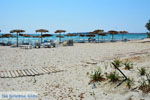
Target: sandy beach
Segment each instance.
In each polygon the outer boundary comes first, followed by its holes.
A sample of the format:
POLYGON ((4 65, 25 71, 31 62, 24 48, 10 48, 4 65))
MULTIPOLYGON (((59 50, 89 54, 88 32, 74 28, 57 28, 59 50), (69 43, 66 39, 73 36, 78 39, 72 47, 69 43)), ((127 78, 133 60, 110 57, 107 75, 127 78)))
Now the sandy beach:
POLYGON ((139 86, 141 77, 138 73, 138 68, 145 67, 150 72, 150 46, 149 39, 146 39, 145 42, 143 40, 139 40, 126 42, 118 42, 110 43, 112 42, 104 43, 75 43, 74 46, 68 46, 64 47, 62 46, 54 48, 26 49, 16 48, 12 48, 8 46, 0 46, 0 71, 12 70, 16 70, 45 67, 54 68, 61 70, 60 72, 52 73, 36 76, 30 76, 14 78, 0 78, 0 91, 33 91, 38 93, 38 100, 150 100, 150 94, 145 94, 141 91, 137 89, 132 89, 139 86), (110 65, 112 60, 118 57, 121 59, 129 59, 133 62, 134 66, 132 70, 126 70, 122 68, 121 69, 127 76, 134 79, 134 83, 133 88, 129 89, 123 83, 120 87, 115 88, 117 84, 111 83, 109 81, 101 82, 93 84, 89 84, 90 80, 90 73, 96 69, 100 67, 102 70, 103 74, 107 72, 108 73, 114 70, 110 65))

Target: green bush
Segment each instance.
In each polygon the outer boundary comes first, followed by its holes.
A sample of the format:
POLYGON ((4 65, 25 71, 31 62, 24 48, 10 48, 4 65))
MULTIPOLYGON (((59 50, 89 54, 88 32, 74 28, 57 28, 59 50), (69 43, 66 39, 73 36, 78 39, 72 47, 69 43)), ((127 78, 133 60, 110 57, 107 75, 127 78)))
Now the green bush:
POLYGON ((103 77, 101 69, 99 67, 99 69, 92 73, 91 78, 90 76, 91 80, 90 83, 93 82, 100 82, 105 80, 105 78, 103 77))
POLYGON ((117 58, 114 60, 113 61, 111 64, 115 67, 121 67, 122 63, 122 61, 118 58, 117 58))
POLYGON ((148 74, 146 74, 147 81, 150 86, 150 73, 148 74))
POLYGON ((127 70, 133 69, 133 63, 129 61, 127 61, 123 63, 125 67, 126 71, 127 70))
POLYGON ((130 89, 134 83, 133 79, 128 78, 126 82, 126 86, 130 89))
POLYGON ((119 81, 119 77, 120 78, 118 73, 115 72, 117 71, 113 72, 112 72, 108 75, 107 76, 108 80, 109 78, 111 82, 115 82, 119 81))
POLYGON ((142 76, 146 74, 146 69, 142 67, 143 68, 138 69, 141 76, 142 76))

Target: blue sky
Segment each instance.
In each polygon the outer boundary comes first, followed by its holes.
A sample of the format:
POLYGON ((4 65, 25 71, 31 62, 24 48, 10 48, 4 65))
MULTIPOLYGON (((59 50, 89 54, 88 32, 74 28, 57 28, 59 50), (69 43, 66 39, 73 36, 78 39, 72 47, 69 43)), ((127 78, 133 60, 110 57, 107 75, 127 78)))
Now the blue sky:
POLYGON ((150 19, 150 8, 149 3, 150 5, 150 0, 0 0, 0 7, 1 5, 0 14, 0 30, 2 30, 2 32, 8 32, 12 29, 22 29, 26 30, 26 33, 34 33, 36 29, 45 28, 43 29, 48 29, 51 33, 58 29, 63 29, 68 31, 69 32, 79 32, 92 31, 96 29, 104 29, 105 31, 112 30, 126 30, 130 32, 147 32, 146 28, 144 27, 146 22, 150 19))

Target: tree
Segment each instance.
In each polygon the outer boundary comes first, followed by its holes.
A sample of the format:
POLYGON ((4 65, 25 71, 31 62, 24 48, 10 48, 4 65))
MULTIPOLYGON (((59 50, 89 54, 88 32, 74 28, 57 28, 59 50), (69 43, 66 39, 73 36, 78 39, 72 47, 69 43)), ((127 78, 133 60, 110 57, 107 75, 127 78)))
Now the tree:
POLYGON ((150 30, 150 19, 147 24, 146 22, 145 28, 146 27, 149 32, 150 30))
POLYGON ((149 32, 147 32, 147 38, 150 38, 150 19, 149 22, 147 22, 145 26, 149 32))

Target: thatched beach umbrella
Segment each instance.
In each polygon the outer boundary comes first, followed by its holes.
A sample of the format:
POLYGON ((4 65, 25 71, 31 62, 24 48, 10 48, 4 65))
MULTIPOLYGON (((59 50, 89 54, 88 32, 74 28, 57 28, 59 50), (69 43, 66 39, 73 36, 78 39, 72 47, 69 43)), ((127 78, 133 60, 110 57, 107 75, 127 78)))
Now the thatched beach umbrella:
MULTIPOLYGON (((27 34, 19 34, 19 36, 25 37, 28 38, 28 42, 29 40, 29 38, 34 36, 27 34)), ((23 39, 24 42, 24 37, 23 39)))
POLYGON ((97 35, 100 35, 102 40, 104 39, 102 38, 108 34, 105 33, 101 33, 97 35))
POLYGON ((36 31, 36 32, 40 32, 41 34, 41 44, 42 42, 42 33, 50 32, 48 30, 44 29, 39 29, 37 30, 36 31))
MULTIPOLYGON (((62 39, 61 34, 62 33, 67 32, 64 30, 56 30, 55 33, 59 33, 58 38, 59 36, 59 43, 61 43, 61 37, 62 39)), ((56 37, 57 37, 57 36, 56 35, 56 37)))
POLYGON ((95 34, 87 34, 86 37, 90 37, 88 39, 89 42, 91 42, 92 37, 95 37, 95 34))
POLYGON ((64 38, 64 36, 60 35, 58 35, 55 37, 64 38))
POLYGON ((72 37, 70 36, 76 36, 78 35, 71 33, 69 33, 64 36, 72 37))
POLYGON ((80 41, 80 37, 86 37, 86 35, 82 33, 78 34, 79 35, 79 39, 80 41))
POLYGON ((114 40, 114 35, 118 34, 118 31, 111 30, 107 32, 112 35, 112 40, 114 40))
POLYGON ((25 30, 17 29, 13 30, 11 30, 10 33, 17 33, 17 48, 18 46, 18 35, 23 32, 25 32, 25 30))
POLYGON ((81 37, 85 37, 87 35, 83 34, 78 35, 81 37))
POLYGON ((34 37, 32 35, 26 34, 19 34, 19 36, 28 37, 34 37))
POLYGON ((118 32, 122 34, 122 41, 124 38, 124 34, 127 34, 129 32, 127 31, 120 31, 118 32))
POLYGON ((95 35, 93 34, 88 34, 85 36, 90 37, 95 37, 95 35))
POLYGON ((8 38, 8 41, 10 37, 15 37, 11 34, 2 34, 4 35, 0 36, 0 38, 8 38))
POLYGON ((64 36, 70 37, 77 36, 77 34, 69 33, 64 36))
POLYGON ((42 34, 42 37, 50 37, 54 35, 51 34, 42 34))
POLYGON ((6 38, 13 37, 13 35, 11 34, 4 34, 0 37, 2 38, 6 38))
POLYGON ((98 43, 99 41, 99 36, 101 35, 103 39, 103 36, 107 36, 106 35, 104 32, 104 30, 93 30, 95 31, 91 32, 90 33, 98 35, 98 43))

